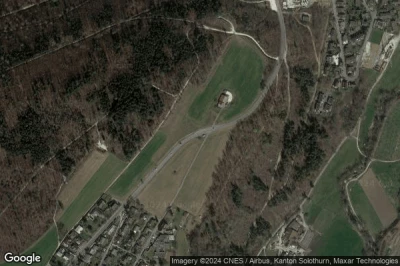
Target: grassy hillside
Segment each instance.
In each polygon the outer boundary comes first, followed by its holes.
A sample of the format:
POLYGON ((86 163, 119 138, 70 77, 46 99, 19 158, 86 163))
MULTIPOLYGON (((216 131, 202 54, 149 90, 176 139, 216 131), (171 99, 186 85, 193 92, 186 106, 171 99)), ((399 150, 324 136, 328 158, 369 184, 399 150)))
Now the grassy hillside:
POLYGON ((381 41, 384 33, 384 31, 379 29, 373 29, 371 33, 371 35, 369 41, 376 44, 380 44, 381 41))
POLYGON ((217 105, 217 100, 221 92, 226 89, 233 93, 234 98, 232 104, 226 109, 222 115, 222 119, 229 119, 238 114, 251 104, 256 97, 260 87, 264 65, 262 58, 255 48, 237 41, 233 41, 230 45, 220 64, 217 68, 212 78, 205 89, 200 95, 196 97, 189 109, 189 116, 197 120, 202 120, 209 109, 217 105))
POLYGON ((400 75, 398 74, 398 70, 400 67, 400 47, 398 47, 394 53, 393 57, 380 81, 379 82, 372 92, 367 103, 365 112, 364 113, 362 119, 359 136, 360 138, 360 143, 365 143, 368 135, 368 131, 373 121, 375 115, 376 109, 375 105, 380 96, 381 91, 389 91, 397 89, 400 84, 400 75))
POLYGON ((380 159, 387 160, 395 160, 400 158, 400 105, 398 102, 390 112, 387 117, 383 127, 382 131, 375 153, 375 157, 380 159))

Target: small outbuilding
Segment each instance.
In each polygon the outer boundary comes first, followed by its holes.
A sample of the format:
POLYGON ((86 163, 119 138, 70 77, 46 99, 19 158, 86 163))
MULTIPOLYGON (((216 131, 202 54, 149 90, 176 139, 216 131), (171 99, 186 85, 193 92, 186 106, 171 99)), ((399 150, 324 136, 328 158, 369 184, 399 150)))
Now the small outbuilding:
POLYGON ((232 93, 227 90, 224 90, 220 95, 218 99, 218 107, 220 108, 224 108, 232 102, 233 98, 233 97, 232 93))

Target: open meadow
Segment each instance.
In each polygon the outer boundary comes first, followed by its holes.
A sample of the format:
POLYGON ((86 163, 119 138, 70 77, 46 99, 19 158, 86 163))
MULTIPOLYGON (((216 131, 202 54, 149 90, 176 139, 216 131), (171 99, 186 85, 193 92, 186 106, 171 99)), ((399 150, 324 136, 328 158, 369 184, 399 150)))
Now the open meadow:
POLYGON ((169 162, 160 170, 139 196, 139 199, 148 211, 160 218, 164 215, 166 209, 169 205, 174 197, 196 154, 201 144, 201 140, 195 139, 187 144, 173 156, 169 162))
POLYGON ((387 195, 389 196, 392 203, 398 210, 400 206, 400 197, 399 193, 400 189, 400 180, 399 176, 400 170, 400 162, 392 163, 375 162, 371 164, 371 166, 377 178, 384 189, 387 195))
POLYGON ((222 155, 227 141, 228 141, 230 128, 229 129, 213 134, 208 137, 190 171, 180 192, 177 197, 175 204, 180 208, 194 215, 199 215, 206 199, 206 193, 212 184, 212 176, 214 169, 222 155))
POLYGON ((359 182, 366 195, 379 218, 381 222, 383 227, 386 228, 397 218, 397 211, 393 206, 389 198, 386 194, 383 188, 376 177, 372 169, 369 169, 362 177, 359 182))
POLYGON ((357 233, 353 230, 352 226, 349 222, 343 208, 338 178, 341 174, 345 172, 346 168, 358 162, 361 158, 357 150, 355 139, 347 139, 323 173, 315 187, 310 200, 306 203, 304 207, 306 222, 321 234, 313 240, 311 245, 312 255, 326 256, 331 255, 361 255, 363 244, 361 239, 357 233))

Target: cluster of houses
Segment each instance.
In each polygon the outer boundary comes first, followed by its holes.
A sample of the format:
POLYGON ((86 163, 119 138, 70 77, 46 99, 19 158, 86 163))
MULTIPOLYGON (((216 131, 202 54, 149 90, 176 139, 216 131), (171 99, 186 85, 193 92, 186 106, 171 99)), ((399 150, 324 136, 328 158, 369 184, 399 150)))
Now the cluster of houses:
POLYGON ((95 242, 91 244, 83 251, 78 255, 78 265, 89 265, 93 264, 97 265, 101 262, 105 249, 106 251, 118 226, 118 222, 119 218, 115 218, 112 222, 103 232, 100 236, 96 238, 95 242))
MULTIPOLYGON (((366 40, 367 34, 371 25, 371 7, 365 6, 362 0, 336 0, 336 7, 340 39, 337 32, 335 19, 332 20, 328 32, 325 47, 325 52, 322 72, 324 76, 333 79, 331 89, 335 90, 340 89, 356 87, 356 82, 342 75, 344 69, 350 78, 355 74, 358 64, 362 62, 362 67, 381 71, 387 63, 393 50, 393 44, 390 42, 393 35, 387 32, 381 31, 381 35, 374 32, 378 29, 386 30, 389 24, 394 28, 394 24, 399 23, 398 9, 399 4, 394 5, 393 11, 385 7, 392 4, 392 0, 386 0, 379 3, 376 17, 373 26, 373 30, 370 39, 366 40), (341 46, 343 49, 343 58, 341 54, 341 46), (360 53, 364 47, 363 55, 360 53), (395 12, 397 16, 393 16, 395 12)), ((315 99, 314 108, 317 113, 326 113, 332 111, 332 106, 333 98, 320 92, 315 99)))
POLYGON ((163 219, 159 222, 157 218, 145 211, 143 205, 136 199, 130 197, 123 206, 117 201, 107 194, 103 194, 102 196, 71 231, 67 234, 51 259, 48 265, 57 266, 77 265, 81 266, 98 265, 148 265, 158 260, 163 260, 167 257, 168 253, 172 254, 176 244, 175 239, 178 226, 175 221, 176 208, 170 209, 163 219))
POLYGON ((165 215, 158 225, 156 233, 151 239, 149 245, 144 253, 145 260, 150 262, 156 260, 159 264, 161 260, 168 261, 168 255, 173 255, 175 251, 177 243, 176 237, 178 228, 182 228, 182 218, 185 212, 175 207, 170 207, 165 215))
POLYGON ((145 250, 151 236, 152 232, 158 223, 157 218, 146 212, 138 200, 130 198, 124 207, 124 216, 121 220, 120 225, 116 230, 114 240, 109 247, 108 252, 105 256, 103 263, 105 265, 132 265, 139 259, 136 265, 146 264, 146 261, 140 257, 143 250, 145 250))
POLYGON ((305 228, 296 220, 298 219, 295 219, 287 226, 282 238, 282 244, 285 246, 297 245, 302 238, 305 232, 305 228))
POLYGON ((158 230, 156 235, 152 237, 150 244, 147 249, 145 255, 148 259, 155 258, 160 259, 164 259, 167 255, 167 253, 172 251, 174 248, 175 239, 176 231, 172 223, 170 223, 164 218, 158 226, 158 230))
POLYGON ((315 101, 314 108, 316 113, 327 113, 331 111, 332 109, 333 100, 333 96, 328 93, 324 93, 320 91, 317 94, 315 101))
POLYGON ((377 14, 377 18, 375 19, 374 26, 376 28, 393 33, 398 33, 400 30, 400 2, 396 0, 381 0, 379 4, 379 6, 377 14))
POLYGON ((303 256, 311 251, 310 246, 312 240, 314 236, 314 232, 310 228, 306 227, 302 221, 301 217, 297 216, 290 221, 286 226, 282 227, 281 231, 277 235, 270 244, 269 249, 272 250, 277 251, 277 255, 282 256, 303 256))
POLYGON ((341 73, 340 66, 345 63, 346 74, 351 76, 355 73, 360 56, 359 52, 364 44, 365 39, 372 19, 369 10, 366 9, 360 0, 355 1, 345 0, 337 0, 336 3, 337 16, 339 28, 339 33, 341 36, 342 43, 339 43, 335 26, 336 22, 332 22, 331 28, 329 31, 326 52, 325 62, 323 72, 324 74, 335 78, 339 77, 341 73), (340 46, 343 46, 344 58, 344 62, 342 62, 343 58, 340 58, 340 46))
POLYGON ((49 263, 51 266, 55 265, 59 266, 64 265, 79 265, 83 263, 82 265, 86 265, 91 262, 92 253, 95 254, 95 249, 92 249, 91 241, 98 230, 109 223, 110 223, 112 227, 116 220, 111 218, 120 206, 119 202, 111 198, 109 195, 103 194, 102 196, 70 232, 66 236, 63 240, 60 246, 52 257, 49 263))

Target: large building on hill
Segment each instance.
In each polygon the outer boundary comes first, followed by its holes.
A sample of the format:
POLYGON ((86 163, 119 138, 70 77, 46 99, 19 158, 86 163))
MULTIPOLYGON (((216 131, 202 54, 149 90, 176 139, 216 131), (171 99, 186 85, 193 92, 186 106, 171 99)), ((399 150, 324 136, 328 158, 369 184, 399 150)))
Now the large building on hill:
POLYGON ((233 97, 232 93, 227 90, 224 90, 220 95, 218 99, 218 107, 221 108, 225 108, 228 104, 232 102, 233 98, 233 97))

